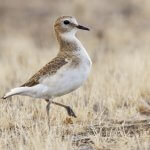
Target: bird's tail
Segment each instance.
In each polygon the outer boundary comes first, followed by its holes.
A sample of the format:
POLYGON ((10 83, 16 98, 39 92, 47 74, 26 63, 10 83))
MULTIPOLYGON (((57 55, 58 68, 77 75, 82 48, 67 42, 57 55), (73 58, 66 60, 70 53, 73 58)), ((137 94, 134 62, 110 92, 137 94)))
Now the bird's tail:
POLYGON ((3 99, 5 99, 12 96, 17 95, 23 95, 28 89, 28 87, 16 87, 18 88, 11 89, 10 92, 6 93, 2 98, 3 99))

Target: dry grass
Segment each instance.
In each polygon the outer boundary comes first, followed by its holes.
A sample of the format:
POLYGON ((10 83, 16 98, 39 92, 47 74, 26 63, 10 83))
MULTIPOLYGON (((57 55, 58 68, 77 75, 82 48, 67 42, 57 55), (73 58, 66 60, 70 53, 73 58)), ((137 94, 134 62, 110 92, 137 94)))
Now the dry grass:
POLYGON ((56 106, 52 106, 50 111, 51 130, 48 129, 46 114, 45 109, 46 103, 42 100, 37 100, 27 97, 16 96, 11 99, 0 101, 0 149, 14 149, 19 150, 23 149, 58 150, 62 149, 65 150, 91 149, 102 150, 138 150, 150 150, 150 61, 150 26, 150 4, 149 0, 142 1, 140 0, 116 0, 112 1, 100 0, 87 1, 83 0, 79 1, 62 1, 58 0, 52 1, 45 0, 29 1, 24 1, 14 0, 12 4, 9 0, 0 1, 0 79, 1 87, 0 94, 1 96, 9 89, 20 85, 52 58, 56 55, 58 47, 55 41, 54 35, 52 31, 52 23, 57 16, 66 14, 74 15, 82 24, 88 24, 92 28, 91 32, 83 32, 78 34, 78 36, 88 50, 93 62, 93 66, 92 71, 88 80, 83 87, 72 93, 54 100, 71 106, 76 113, 77 117, 76 119, 68 117, 64 109, 60 109, 56 106))

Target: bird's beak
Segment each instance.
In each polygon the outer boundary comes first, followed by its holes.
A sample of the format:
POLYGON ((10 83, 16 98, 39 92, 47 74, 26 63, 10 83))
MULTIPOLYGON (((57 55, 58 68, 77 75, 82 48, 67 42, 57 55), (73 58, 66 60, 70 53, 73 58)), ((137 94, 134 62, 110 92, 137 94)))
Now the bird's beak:
POLYGON ((90 29, 81 25, 76 25, 77 28, 80 29, 89 31, 90 29))

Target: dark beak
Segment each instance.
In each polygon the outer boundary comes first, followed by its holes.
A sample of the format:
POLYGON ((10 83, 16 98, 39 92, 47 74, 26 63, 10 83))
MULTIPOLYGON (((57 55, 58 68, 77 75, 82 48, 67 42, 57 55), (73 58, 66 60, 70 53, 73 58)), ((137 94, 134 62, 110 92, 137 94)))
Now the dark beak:
POLYGON ((75 26, 79 29, 86 30, 88 30, 89 32, 90 29, 81 25, 80 25, 75 26))

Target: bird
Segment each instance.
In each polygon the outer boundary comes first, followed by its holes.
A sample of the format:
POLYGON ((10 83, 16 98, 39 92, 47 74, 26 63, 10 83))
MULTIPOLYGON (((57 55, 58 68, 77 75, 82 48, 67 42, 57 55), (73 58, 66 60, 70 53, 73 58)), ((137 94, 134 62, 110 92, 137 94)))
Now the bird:
POLYGON ((78 24, 78 23, 74 17, 70 16, 62 16, 58 18, 57 18, 54 24, 54 29, 57 41, 58 41, 59 47, 59 51, 55 58, 54 58, 36 73, 23 84, 20 86, 12 89, 8 92, 2 97, 4 99, 17 95, 27 96, 35 98, 39 98, 44 100, 47 102, 46 109, 47 116, 49 119, 49 115, 50 105, 52 104, 65 108, 69 116, 76 117, 75 113, 74 112, 70 106, 59 103, 54 101, 54 98, 62 96, 71 92, 77 89, 85 82, 88 77, 91 70, 92 64, 92 62, 86 50, 76 36, 76 32, 79 30, 85 30, 89 31, 90 29, 87 27, 78 24))

